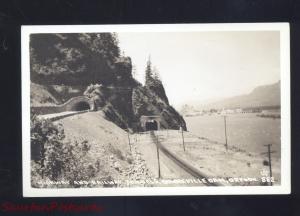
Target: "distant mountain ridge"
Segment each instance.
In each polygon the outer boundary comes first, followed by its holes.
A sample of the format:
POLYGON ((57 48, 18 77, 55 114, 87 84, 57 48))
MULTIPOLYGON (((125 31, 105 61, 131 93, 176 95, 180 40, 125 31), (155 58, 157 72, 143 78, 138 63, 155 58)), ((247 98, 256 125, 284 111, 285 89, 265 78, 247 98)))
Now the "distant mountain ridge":
POLYGON ((276 82, 276 83, 268 85, 259 86, 253 89, 252 93, 232 97, 223 99, 217 101, 212 103, 200 104, 190 104, 190 106, 192 106, 197 110, 209 109, 238 108, 261 107, 276 106, 280 106, 280 81, 276 82))

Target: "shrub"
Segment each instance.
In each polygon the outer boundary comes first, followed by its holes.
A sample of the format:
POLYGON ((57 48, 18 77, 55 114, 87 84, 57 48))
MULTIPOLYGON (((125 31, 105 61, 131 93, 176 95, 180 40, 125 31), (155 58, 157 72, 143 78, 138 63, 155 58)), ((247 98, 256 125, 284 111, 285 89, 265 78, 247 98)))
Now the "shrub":
POLYGON ((43 120, 38 119, 34 116, 32 116, 31 123, 31 138, 32 182, 34 187, 36 183, 40 179, 55 181, 64 180, 68 180, 70 184, 76 187, 79 186, 74 184, 74 181, 87 181, 94 177, 100 169, 100 161, 92 158, 89 153, 90 145, 86 140, 79 142, 76 141, 72 142, 66 142, 63 128, 61 125, 54 125, 51 121, 42 119, 43 120))

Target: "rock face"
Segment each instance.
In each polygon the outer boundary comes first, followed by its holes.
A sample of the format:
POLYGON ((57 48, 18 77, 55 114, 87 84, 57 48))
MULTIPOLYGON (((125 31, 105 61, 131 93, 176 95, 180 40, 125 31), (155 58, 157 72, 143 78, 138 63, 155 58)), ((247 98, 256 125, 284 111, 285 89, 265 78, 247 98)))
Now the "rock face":
POLYGON ((93 99, 97 102, 97 106, 104 111, 106 117, 120 127, 125 129, 130 128, 134 131, 140 130, 140 117, 143 115, 160 115, 162 120, 161 124, 161 128, 177 129, 181 126, 186 130, 186 125, 184 120, 180 114, 170 105, 162 83, 155 75, 149 79, 145 86, 144 86, 132 77, 132 65, 130 57, 120 55, 116 34, 104 33, 75 34, 32 34, 30 43, 31 59, 31 78, 32 86, 39 86, 39 88, 31 88, 31 100, 40 105, 48 101, 58 105, 75 96, 84 95, 93 99))
POLYGON ((181 126, 186 130, 186 125, 184 120, 173 107, 169 106, 168 101, 166 101, 159 96, 158 97, 157 93, 146 87, 136 82, 136 85, 132 87, 128 88, 124 91, 112 90, 98 85, 98 88, 91 87, 95 90, 90 95, 95 95, 94 98, 99 99, 100 102, 97 102, 99 108, 103 110, 107 118, 115 123, 120 127, 125 129, 130 128, 134 131, 138 131, 141 130, 140 121, 140 117, 143 115, 158 115, 162 118, 161 127, 163 129, 177 129, 181 126))
POLYGON ((186 125, 184 120, 173 107, 168 104, 168 101, 160 97, 157 93, 146 87, 142 86, 139 86, 133 89, 132 98, 132 107, 134 116, 138 119, 143 115, 160 115, 162 119, 161 126, 162 129, 178 129, 181 125, 186 131, 186 125))

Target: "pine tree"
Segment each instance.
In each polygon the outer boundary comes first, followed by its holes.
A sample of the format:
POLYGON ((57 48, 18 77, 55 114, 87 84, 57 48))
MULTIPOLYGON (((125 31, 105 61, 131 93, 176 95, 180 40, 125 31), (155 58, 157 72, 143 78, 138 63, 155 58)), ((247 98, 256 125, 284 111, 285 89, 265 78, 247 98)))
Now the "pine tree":
POLYGON ((168 99, 166 95, 165 90, 163 86, 162 82, 160 78, 158 70, 157 71, 156 67, 152 67, 152 64, 149 56, 149 60, 148 58, 145 74, 145 86, 153 92, 168 104, 169 104, 168 99))
POLYGON ((151 63, 150 56, 149 56, 146 67, 145 76, 145 84, 148 88, 149 87, 153 84, 153 76, 151 63))
POLYGON ((160 87, 162 84, 160 76, 158 71, 156 67, 153 67, 152 71, 154 84, 154 87, 160 87))

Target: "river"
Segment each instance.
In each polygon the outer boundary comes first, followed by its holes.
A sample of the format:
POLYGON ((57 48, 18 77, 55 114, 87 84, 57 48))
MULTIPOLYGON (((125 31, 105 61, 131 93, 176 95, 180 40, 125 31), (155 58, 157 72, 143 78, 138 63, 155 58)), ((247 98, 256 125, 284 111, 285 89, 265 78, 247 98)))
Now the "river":
MULTIPOLYGON (((276 119, 266 118, 257 117, 256 114, 231 114, 226 117, 227 133, 227 141, 229 146, 234 146, 247 151, 257 153, 259 154, 267 150, 266 144, 272 144, 272 150, 277 151, 272 155, 275 157, 280 157, 281 130, 280 119, 276 119)), ((220 115, 207 115, 203 116, 184 117, 187 124, 187 130, 200 137, 204 137, 214 141, 217 141, 221 143, 225 143, 224 117, 220 115)))

